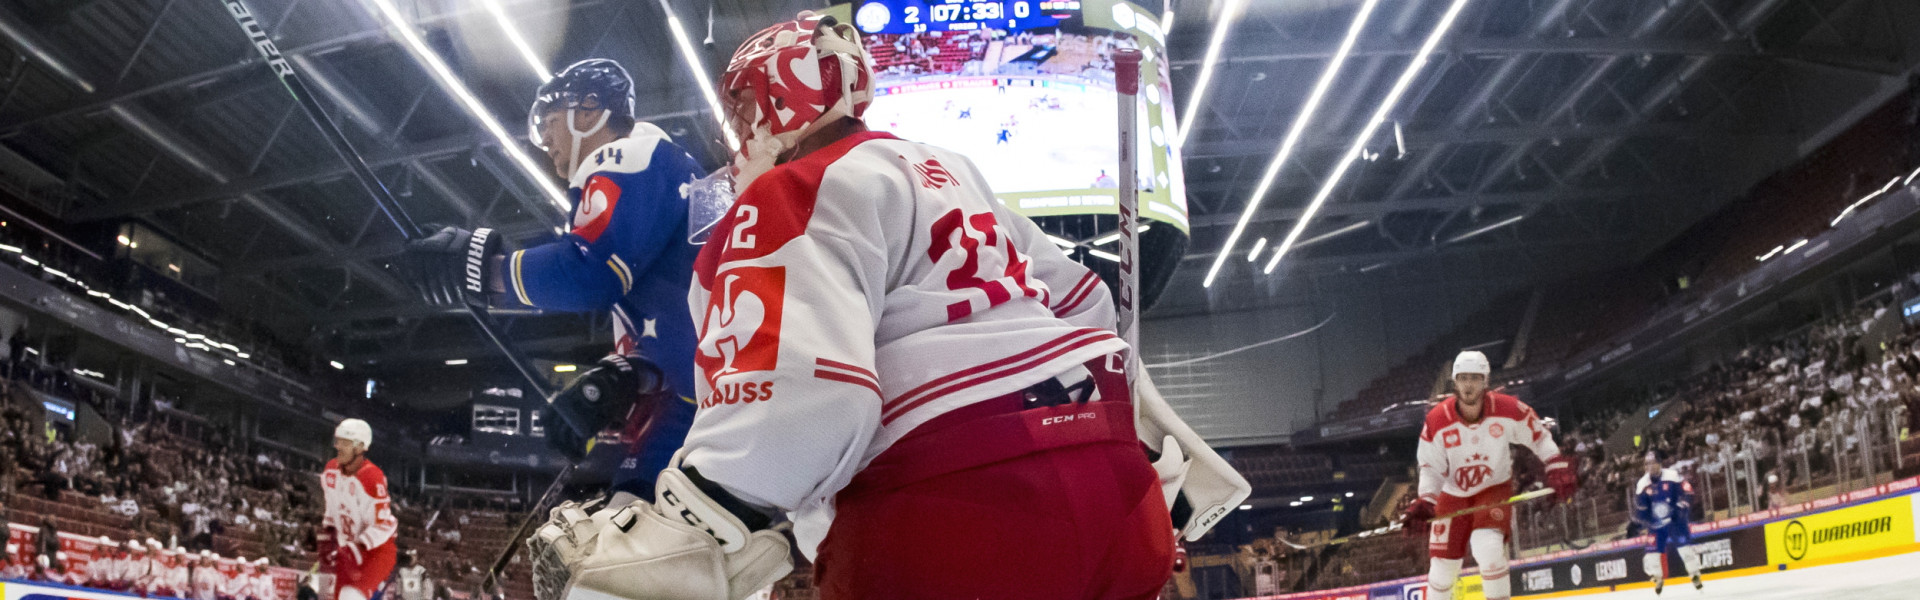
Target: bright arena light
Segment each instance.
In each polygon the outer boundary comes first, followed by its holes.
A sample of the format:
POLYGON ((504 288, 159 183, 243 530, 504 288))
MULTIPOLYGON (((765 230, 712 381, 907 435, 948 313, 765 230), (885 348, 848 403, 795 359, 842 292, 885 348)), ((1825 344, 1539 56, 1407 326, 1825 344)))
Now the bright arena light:
POLYGON ((668 0, 658 0, 668 19, 668 24, 679 53, 695 79, 696 87, 700 90, 730 149, 739 149, 739 141, 726 121, 726 116, 717 98, 714 86, 700 62, 682 23, 675 14, 668 0))
POLYGON ((552 76, 548 68, 533 50, 500 4, 498 0, 480 0, 483 5, 499 26, 511 44, 543 83, 550 81, 552 76))
MULTIPOLYGON (((1216 256, 1203 281, 1203 287, 1210 287, 1259 207, 1285 162, 1290 156, 1306 129, 1312 122, 1320 105, 1335 79, 1349 57, 1359 35, 1365 28, 1380 0, 1367 0, 1359 9, 1336 53, 1313 88, 1305 104, 1278 148, 1223 246, 1216 256)), ((1190 128, 1192 121, 1190 117, 1186 122, 1190 128)), ((1190 109, 1198 106, 1196 101, 1190 109)), ((1281 254, 1287 246, 1282 245, 1281 254)))
POLYGON ((514 165, 530 178, 561 216, 570 215, 572 208, 545 168, 540 166, 522 149, 522 141, 507 132, 451 69, 425 42, 416 31, 413 25, 390 0, 370 0, 392 35, 401 40, 416 60, 424 65, 443 90, 447 91, 463 108, 493 136, 514 165))
MULTIPOLYGON (((1180 122, 1172 144, 1175 148, 1182 147, 1191 130, 1197 122, 1204 97, 1228 32, 1232 24, 1243 10, 1245 0, 1226 0, 1211 34, 1195 83, 1194 91, 1187 108, 1187 114, 1180 122)), ((1171 25, 1171 12, 1166 22, 1171 25)))
POLYGON ((1296 222, 1286 238, 1281 243, 1263 271, 1270 274, 1292 247, 1351 167, 1365 150, 1366 143, 1373 137, 1402 97, 1427 64, 1438 43, 1450 32, 1457 18, 1469 0, 1454 0, 1373 115, 1364 129, 1354 140, 1350 149, 1343 154, 1341 160, 1296 222))

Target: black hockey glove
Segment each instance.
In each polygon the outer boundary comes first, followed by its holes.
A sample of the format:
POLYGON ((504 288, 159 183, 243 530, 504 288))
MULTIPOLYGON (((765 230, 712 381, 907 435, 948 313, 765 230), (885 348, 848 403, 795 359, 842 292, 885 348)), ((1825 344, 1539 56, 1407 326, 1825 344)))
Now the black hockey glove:
POLYGON ((502 253, 500 237, 491 229, 484 228, 472 230, 448 226, 425 238, 410 242, 402 259, 410 283, 427 304, 437 306, 457 306, 462 303, 477 308, 487 309, 491 259, 502 253))
POLYGON ((540 414, 548 445, 575 462, 583 460, 599 432, 624 422, 634 410, 651 411, 663 397, 670 394, 661 369, 644 359, 609 355, 563 390, 556 394, 540 414))

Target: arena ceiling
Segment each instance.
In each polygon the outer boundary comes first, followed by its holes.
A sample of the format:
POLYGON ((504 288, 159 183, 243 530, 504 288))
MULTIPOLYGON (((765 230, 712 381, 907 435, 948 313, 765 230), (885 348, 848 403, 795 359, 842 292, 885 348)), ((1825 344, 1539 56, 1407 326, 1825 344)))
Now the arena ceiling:
MULTIPOLYGON (((1468 255, 1552 264, 1626 259, 1664 240, 1902 90, 1917 61, 1915 5, 1904 0, 1473 0, 1376 139, 1306 234, 1341 233, 1301 248, 1270 275, 1246 260, 1229 260, 1211 288, 1200 280, 1360 6, 1361 0, 1255 0, 1230 22, 1221 59, 1184 148, 1193 229, 1191 249, 1155 312, 1177 314, 1269 306, 1301 283, 1399 270, 1468 255)), ((219 0, 12 0, 0 6, 0 188, 69 225, 139 222, 196 251, 219 269, 221 300, 230 311, 270 323, 294 341, 359 368, 379 369, 485 356, 465 315, 424 307, 385 263, 402 242, 241 36, 219 0)), ((275 43, 309 79, 377 172, 421 222, 491 225, 523 240, 545 236, 563 218, 496 136, 490 135, 402 35, 384 26, 377 5, 389 2, 516 141, 537 74, 506 44, 481 0, 249 0, 275 43)), ((522 28, 549 68, 594 55, 620 59, 639 82, 639 111, 717 165, 719 131, 668 29, 666 9, 682 20, 710 73, 750 31, 819 0, 495 0, 522 28)), ((1236 252, 1258 237, 1281 238, 1410 60, 1450 0, 1386 0, 1359 39, 1316 122, 1277 177, 1236 252)), ((574 315, 507 315, 510 337, 540 356, 590 356, 607 342, 606 323, 574 315)), ((1175 0, 1169 44, 1177 98, 1186 104, 1224 0, 1175 0)))

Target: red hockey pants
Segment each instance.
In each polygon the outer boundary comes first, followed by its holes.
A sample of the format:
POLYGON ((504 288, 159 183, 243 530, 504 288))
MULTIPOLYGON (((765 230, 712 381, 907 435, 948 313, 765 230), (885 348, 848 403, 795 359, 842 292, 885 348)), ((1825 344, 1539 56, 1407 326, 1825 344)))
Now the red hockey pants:
POLYGON ((836 497, 836 518, 819 550, 814 577, 824 600, 881 599, 1153 599, 1171 576, 1173 533, 1157 477, 1135 435, 1124 375, 1107 371, 1104 358, 1087 363, 1101 392, 1102 401, 1023 409, 1023 392, 999 397, 934 418, 882 453, 836 497))

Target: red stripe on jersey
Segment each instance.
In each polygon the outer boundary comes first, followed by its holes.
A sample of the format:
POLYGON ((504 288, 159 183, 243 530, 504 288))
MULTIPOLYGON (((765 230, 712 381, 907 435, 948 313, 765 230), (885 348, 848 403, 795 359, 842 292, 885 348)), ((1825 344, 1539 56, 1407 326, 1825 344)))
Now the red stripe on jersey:
POLYGON ((822 358, 816 360, 817 365, 839 369, 862 375, 868 378, 877 380, 877 376, 870 370, 850 364, 822 358))
POLYGON ((1030 369, 1075 350, 1100 341, 1119 339, 1109 331, 1094 329, 1083 329, 1021 353, 945 376, 929 382, 890 402, 882 418, 883 426, 924 404, 959 391, 1030 369))
POLYGON ((876 383, 869 379, 836 371, 817 369, 814 374, 816 378, 842 382, 860 386, 869 389, 875 393, 877 397, 884 397, 876 383))

